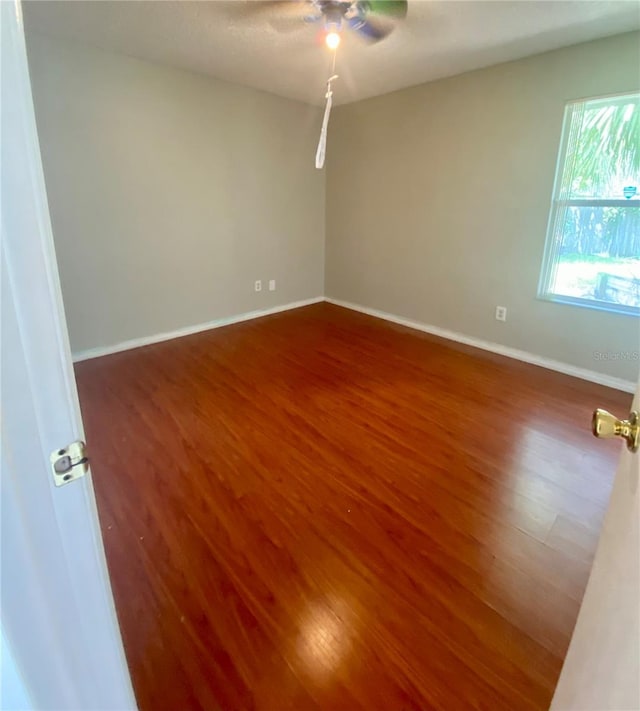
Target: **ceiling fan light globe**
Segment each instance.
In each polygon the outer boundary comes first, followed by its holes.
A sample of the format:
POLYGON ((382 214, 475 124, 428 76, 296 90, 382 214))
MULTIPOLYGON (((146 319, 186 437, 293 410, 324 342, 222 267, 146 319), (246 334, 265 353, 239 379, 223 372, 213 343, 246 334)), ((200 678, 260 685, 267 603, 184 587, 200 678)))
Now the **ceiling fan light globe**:
POLYGON ((336 32, 332 32, 327 33, 325 39, 325 43, 329 49, 334 50, 339 46, 341 40, 340 35, 336 32))

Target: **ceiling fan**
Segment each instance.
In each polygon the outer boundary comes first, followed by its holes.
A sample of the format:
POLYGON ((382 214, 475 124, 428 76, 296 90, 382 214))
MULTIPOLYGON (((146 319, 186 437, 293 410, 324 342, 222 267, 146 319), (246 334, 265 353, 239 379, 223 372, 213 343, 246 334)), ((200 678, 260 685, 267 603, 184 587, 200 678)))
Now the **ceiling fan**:
POLYGON ((330 49, 336 49, 340 41, 340 33, 345 28, 352 31, 369 42, 377 42, 387 37, 407 14, 407 0, 266 0, 262 2, 251 3, 253 13, 264 15, 275 29, 281 31, 292 31, 306 23, 322 23, 322 29, 325 34, 325 40, 330 49))
POLYGON ((321 31, 324 35, 324 40, 329 49, 333 51, 333 64, 325 95, 326 103, 315 161, 316 168, 320 169, 324 167, 328 124, 332 103, 332 84, 339 76, 335 74, 336 64, 336 52, 341 40, 341 31, 345 29, 352 31, 369 42, 378 42, 386 38, 407 15, 408 0, 263 0, 265 1, 248 3, 251 14, 264 16, 275 30, 290 31, 307 23, 322 23, 321 31))

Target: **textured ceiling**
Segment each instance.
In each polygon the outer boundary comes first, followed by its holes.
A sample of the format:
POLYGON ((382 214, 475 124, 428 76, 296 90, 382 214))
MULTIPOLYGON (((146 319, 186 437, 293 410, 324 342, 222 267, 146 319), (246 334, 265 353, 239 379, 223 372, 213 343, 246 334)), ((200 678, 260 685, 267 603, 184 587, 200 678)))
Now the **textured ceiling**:
MULTIPOLYGON (((109 0, 91 1, 25 0, 26 31, 57 36, 125 54, 199 72, 307 102, 322 104, 330 57, 328 50, 318 43, 318 25, 289 23, 289 32, 275 31, 267 12, 253 9, 258 4, 239 1, 221 2, 109 0)), ((341 79, 334 85, 334 103, 345 103, 446 76, 580 42, 640 28, 640 5, 633 1, 563 0, 471 2, 424 0, 410 0, 407 18, 388 39, 371 46, 347 32, 339 49, 337 71, 341 79)))

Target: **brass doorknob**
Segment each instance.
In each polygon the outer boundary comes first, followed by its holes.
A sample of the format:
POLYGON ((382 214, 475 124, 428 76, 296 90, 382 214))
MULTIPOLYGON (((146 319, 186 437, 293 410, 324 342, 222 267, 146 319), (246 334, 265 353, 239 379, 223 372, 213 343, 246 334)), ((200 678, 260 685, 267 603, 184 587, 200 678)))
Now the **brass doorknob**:
POLYGON ((638 412, 634 411, 630 413, 629 420, 620 420, 606 410, 600 409, 596 409, 593 414, 592 421, 592 430, 594 435, 599 438, 610 438, 618 436, 623 437, 626 441, 628 449, 633 452, 637 451, 640 443, 640 418, 638 412))

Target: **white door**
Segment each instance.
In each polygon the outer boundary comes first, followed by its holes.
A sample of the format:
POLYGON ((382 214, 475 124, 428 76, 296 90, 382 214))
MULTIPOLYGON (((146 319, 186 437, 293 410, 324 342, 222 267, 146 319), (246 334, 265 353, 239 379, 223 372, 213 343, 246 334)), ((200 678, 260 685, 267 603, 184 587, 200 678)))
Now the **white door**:
POLYGON ((4 1, 0 2, 2 67, 1 186, 1 391, 2 395, 1 560, 2 565, 1 626, 4 703, 40 709, 68 709, 122 711, 136 707, 125 659, 107 572, 90 476, 78 479, 60 488, 54 487, 49 468, 49 453, 81 438, 83 434, 60 291, 30 89, 20 3, 4 1))
MULTIPOLYGON (((639 711, 640 705, 640 452, 632 453, 623 447, 592 570, 574 632, 551 706, 552 711, 639 711)), ((640 382, 631 409, 640 411, 640 382)), ((613 413, 626 420, 628 413, 613 413)))

